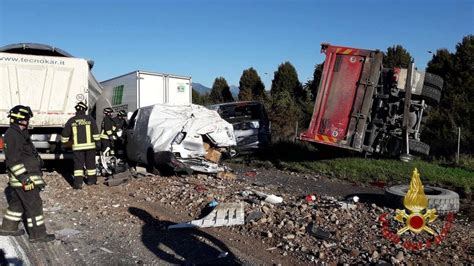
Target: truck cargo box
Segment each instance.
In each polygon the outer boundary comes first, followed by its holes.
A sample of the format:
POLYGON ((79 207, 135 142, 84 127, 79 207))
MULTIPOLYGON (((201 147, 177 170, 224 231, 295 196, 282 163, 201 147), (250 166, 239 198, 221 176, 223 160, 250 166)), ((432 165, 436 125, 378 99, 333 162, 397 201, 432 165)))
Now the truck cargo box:
POLYGON ((322 44, 322 51, 326 56, 316 99, 312 118, 308 130, 299 135, 301 140, 362 152, 368 154, 377 153, 392 156, 400 156, 406 159, 410 157, 410 152, 425 155, 429 154, 429 146, 420 140, 421 124, 430 109, 427 107, 438 104, 440 100, 443 81, 439 76, 416 70, 413 62, 405 69, 396 67, 390 68, 382 68, 383 53, 377 50, 370 50, 322 44))
MULTIPOLYGON (((89 107, 88 112, 93 112, 96 101, 102 90, 100 85, 91 73, 93 61, 75 57, 61 49, 48 45, 33 43, 19 43, 0 47, 0 144, 2 136, 9 127, 9 121, 6 113, 13 107, 18 104, 30 106, 34 114, 30 122, 30 132, 32 141, 43 159, 60 159, 71 156, 64 153, 60 150, 60 134, 64 125, 75 113, 74 107, 78 101, 86 101, 89 107)), ((0 164, 4 158, 2 150, 2 145, 0 145, 0 164)))
POLYGON ((101 123, 103 116, 102 110, 107 107, 112 107, 115 111, 124 110, 127 112, 133 112, 139 108, 156 104, 184 105, 188 105, 192 103, 192 98, 191 77, 168 74, 137 70, 102 82, 101 83, 104 90, 97 103, 97 122, 101 123))
POLYGON ((87 61, 83 59, 46 56, 27 55, 4 53, 0 53, 0 95, 0 111, 3 115, 0 116, 0 126, 9 126, 9 121, 5 114, 14 106, 20 104, 30 106, 34 114, 30 122, 30 126, 52 127, 63 126, 70 117, 75 114, 74 105, 81 99, 88 100, 88 77, 89 71, 87 61))
POLYGON ((383 57, 382 52, 338 46, 323 45, 323 51, 326 55, 323 71, 319 87, 312 119, 308 130, 301 134, 300 138, 304 140, 361 151, 362 149, 364 135, 366 128, 366 122, 372 106, 373 96, 375 88, 378 84, 383 57))

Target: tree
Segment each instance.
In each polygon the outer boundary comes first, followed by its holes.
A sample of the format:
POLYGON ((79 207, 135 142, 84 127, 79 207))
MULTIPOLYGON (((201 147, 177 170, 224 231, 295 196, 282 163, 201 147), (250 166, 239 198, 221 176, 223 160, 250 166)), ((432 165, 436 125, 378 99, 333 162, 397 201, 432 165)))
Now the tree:
POLYGON ((284 91, 288 91, 290 96, 293 98, 298 98, 303 95, 303 91, 302 86, 298 79, 298 76, 296 70, 293 65, 289 61, 279 65, 278 70, 274 74, 274 78, 272 81, 271 95, 282 93, 280 92, 284 91))
POLYGON ((202 95, 197 91, 193 89, 192 92, 192 100, 193 104, 204 105, 210 104, 211 102, 209 98, 210 98, 208 93, 205 93, 202 95))
POLYGON ((312 79, 310 84, 309 85, 310 97, 312 101, 316 101, 314 100, 316 99, 320 81, 322 75, 322 71, 324 66, 324 62, 320 64, 316 64, 315 67, 313 74, 313 79, 312 79))
POLYGON ((457 44, 455 53, 451 53, 446 49, 439 49, 433 56, 432 60, 428 63, 427 72, 439 75, 444 79, 444 83, 440 105, 432 109, 429 116, 426 124, 423 128, 424 132, 423 136, 425 141, 431 146, 431 154, 437 156, 453 156, 457 147, 457 128, 461 126, 461 132, 462 152, 470 154, 474 151, 474 78, 474 35, 470 35, 463 38, 461 42, 457 44))
POLYGON ((192 103, 202 105, 202 101, 201 96, 196 90, 192 89, 192 103))
POLYGON ((318 90, 324 64, 324 62, 320 64, 316 64, 314 70, 313 75, 313 79, 309 80, 303 85, 304 97, 296 100, 298 104, 300 112, 300 120, 299 118, 301 128, 307 128, 311 120, 314 108, 315 101, 317 94, 317 90, 318 90))
POLYGON ((265 97, 265 88, 263 83, 261 79, 256 70, 251 67, 251 68, 244 70, 241 76, 239 83, 239 100, 243 101, 256 100, 264 101, 265 97))
POLYGON ((395 67, 408 68, 409 65, 412 59, 412 58, 408 51, 400 45, 395 45, 393 46, 388 48, 383 59, 383 66, 386 67, 391 68, 395 67))
POLYGON ((294 124, 291 122, 295 122, 299 120, 300 111, 297 104, 297 99, 301 97, 303 93, 303 90, 295 69, 291 63, 287 62, 279 65, 278 69, 274 74, 274 78, 272 81, 271 94, 272 100, 270 116, 272 123, 272 130, 274 135, 277 140, 290 140, 294 135, 294 124))
POLYGON ((230 91, 230 88, 227 82, 224 77, 217 77, 214 82, 209 96, 211 103, 221 103, 230 102, 234 101, 233 97, 230 91))

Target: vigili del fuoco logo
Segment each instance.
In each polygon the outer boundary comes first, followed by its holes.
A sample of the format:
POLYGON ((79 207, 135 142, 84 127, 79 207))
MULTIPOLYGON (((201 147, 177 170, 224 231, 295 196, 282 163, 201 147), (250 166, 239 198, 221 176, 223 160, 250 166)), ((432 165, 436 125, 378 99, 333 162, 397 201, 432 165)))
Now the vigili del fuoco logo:
POLYGON ((382 233, 385 238, 396 244, 401 244, 405 249, 415 251, 429 248, 433 245, 440 245, 452 226, 454 219, 454 213, 448 213, 443 227, 440 233, 437 233, 434 229, 430 227, 430 223, 432 223, 439 217, 436 213, 436 209, 428 209, 428 199, 424 192, 424 187, 421 182, 418 170, 415 168, 412 175, 409 189, 403 200, 403 204, 408 211, 397 209, 394 219, 403 225, 395 233, 391 231, 388 218, 387 217, 388 213, 384 213, 379 216, 379 221, 382 226, 382 233), (403 239, 400 237, 408 231, 410 231, 416 234, 424 233, 428 234, 428 238, 423 241, 421 240, 415 241, 403 239))

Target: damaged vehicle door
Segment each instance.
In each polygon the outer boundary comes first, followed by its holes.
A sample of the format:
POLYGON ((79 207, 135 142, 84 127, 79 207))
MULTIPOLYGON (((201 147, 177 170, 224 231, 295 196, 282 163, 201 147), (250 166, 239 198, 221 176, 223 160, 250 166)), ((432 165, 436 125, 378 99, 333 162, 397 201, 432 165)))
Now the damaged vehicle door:
POLYGON ((186 167, 195 171, 210 173, 216 173, 224 169, 219 165, 220 153, 227 152, 236 143, 232 125, 221 118, 216 112, 199 105, 176 106, 160 104, 139 108, 132 116, 127 131, 127 155, 129 160, 157 168, 161 171, 160 167, 166 165, 176 168, 186 167))
POLYGON ((259 101, 242 101, 240 102, 235 102, 212 105, 208 106, 209 109, 217 111, 222 118, 233 125, 237 143, 237 149, 240 151, 249 151, 267 147, 271 141, 271 135, 268 117, 264 107, 259 101))

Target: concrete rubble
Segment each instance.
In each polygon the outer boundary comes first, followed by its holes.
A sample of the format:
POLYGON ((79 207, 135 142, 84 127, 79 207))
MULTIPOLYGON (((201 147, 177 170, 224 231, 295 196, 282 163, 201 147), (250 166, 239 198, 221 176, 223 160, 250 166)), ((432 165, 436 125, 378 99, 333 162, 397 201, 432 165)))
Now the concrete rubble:
MULTIPOLYGON (((247 176, 245 171, 237 168, 234 179, 220 179, 210 175, 197 174, 186 176, 132 178, 129 182, 113 187, 102 185, 87 187, 80 191, 73 191, 62 177, 56 173, 50 173, 45 176, 48 185, 43 195, 45 209, 49 225, 52 229, 74 237, 66 237, 65 243, 73 243, 79 238, 86 238, 91 247, 81 252, 88 254, 94 249, 99 249, 106 253, 112 252, 121 254, 135 247, 140 240, 136 234, 141 232, 145 222, 128 211, 134 206, 160 206, 177 214, 188 217, 188 221, 198 216, 200 210, 213 200, 221 203, 238 203, 244 208, 246 224, 215 228, 226 232, 244 237, 250 241, 259 241, 266 247, 266 251, 279 256, 291 258, 292 263, 298 264, 321 263, 391 263, 395 264, 421 262, 432 264, 459 263, 468 263, 474 261, 472 223, 462 214, 457 216, 453 226, 442 244, 420 252, 407 251, 399 244, 394 244, 383 237, 381 224, 377 221, 380 215, 387 212, 390 218, 395 214, 394 210, 364 201, 362 197, 356 201, 352 199, 346 200, 340 196, 317 193, 312 202, 305 200, 306 193, 302 192, 307 187, 296 182, 291 185, 285 184, 280 180, 309 180, 317 185, 340 188, 338 181, 316 177, 309 177, 293 173, 273 170, 267 172, 260 170, 257 176, 247 176), (277 204, 267 203, 264 195, 278 195, 284 200, 277 204), (285 177, 278 180, 278 174, 285 177), (107 245, 106 249, 100 245, 107 245)), ((136 254, 143 263, 158 263, 152 259, 146 259, 146 255, 138 250, 136 254)), ((445 221, 441 218, 429 225, 439 231, 445 221)), ((92 253, 89 263, 102 262, 97 253, 92 253)), ((426 235, 415 235, 407 232, 406 238, 420 240, 426 235)), ((394 231, 400 228, 400 224, 391 218, 390 224, 394 231)), ((156 217, 155 219, 167 219, 174 224, 184 220, 156 217)), ((181 231, 172 229, 168 234, 181 231)), ((123 263, 134 263, 124 259, 123 263)), ((330 193, 332 189, 322 188, 330 193)), ((158 222, 155 227, 162 228, 158 222)), ((358 189, 353 187, 354 192, 358 189)))

